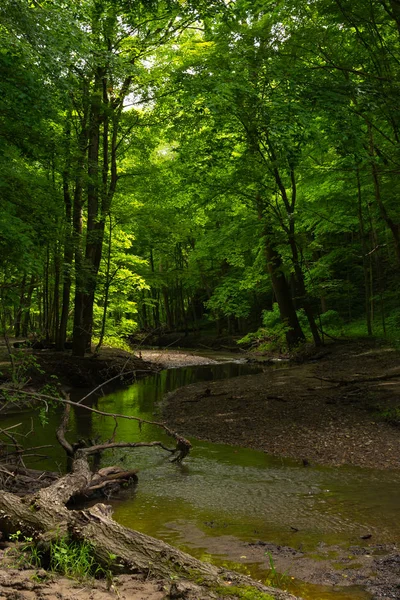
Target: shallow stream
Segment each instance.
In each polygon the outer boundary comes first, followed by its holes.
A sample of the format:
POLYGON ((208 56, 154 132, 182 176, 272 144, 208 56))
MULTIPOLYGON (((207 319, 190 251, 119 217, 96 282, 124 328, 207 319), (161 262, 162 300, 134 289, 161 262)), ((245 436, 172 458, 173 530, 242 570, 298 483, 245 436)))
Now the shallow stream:
MULTIPOLYGON (((136 489, 124 491, 118 499, 112 500, 115 519, 122 524, 162 539, 199 557, 220 564, 227 564, 260 579, 268 575, 270 558, 266 555, 256 561, 246 554, 245 542, 269 542, 298 549, 320 560, 327 545, 351 546, 366 544, 359 539, 364 534, 372 535, 374 545, 400 542, 399 498, 400 478, 398 473, 351 467, 320 467, 304 468, 301 461, 272 457, 264 453, 243 448, 192 440, 193 450, 183 465, 172 464, 163 450, 151 448, 112 451, 104 456, 102 465, 121 463, 127 467, 139 469, 139 483, 136 489)), ((248 365, 226 363, 206 366, 171 369, 149 377, 129 387, 92 400, 91 405, 102 410, 153 419, 158 405, 165 393, 191 383, 249 374, 255 371, 248 365)), ((64 470, 65 458, 55 439, 55 427, 59 421, 59 415, 52 415, 46 427, 36 423, 28 442, 32 446, 55 443, 53 448, 43 450, 49 459, 32 458, 32 464, 39 468, 64 470)), ((285 577, 285 587, 308 600, 358 600, 370 598, 361 588, 332 588, 309 585, 285 577)), ((83 409, 72 413, 69 438, 110 438, 114 429, 114 420, 91 414, 83 409)), ((136 422, 120 420, 116 441, 148 441, 159 440, 171 445, 171 441, 155 426, 143 425, 140 431, 136 422)), ((3 427, 22 421, 19 413, 3 419, 3 427)), ((76 399, 84 395, 75 390, 76 399)))

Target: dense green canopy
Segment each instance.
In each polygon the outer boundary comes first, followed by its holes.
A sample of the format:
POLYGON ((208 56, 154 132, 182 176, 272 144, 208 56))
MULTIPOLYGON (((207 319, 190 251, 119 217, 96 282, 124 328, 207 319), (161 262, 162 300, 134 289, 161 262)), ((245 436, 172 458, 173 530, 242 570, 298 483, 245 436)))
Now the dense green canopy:
POLYGON ((400 153, 400 9, 397 0, 232 1, 198 2, 191 1, 67 0, 3 0, 0 9, 0 261, 1 327, 5 335, 34 335, 55 341, 60 350, 71 337, 75 354, 82 356, 96 338, 128 336, 139 329, 206 330, 242 335, 257 331, 245 339, 293 345, 309 337, 318 345, 323 337, 343 331, 396 336, 399 324, 400 210, 398 202, 400 153))

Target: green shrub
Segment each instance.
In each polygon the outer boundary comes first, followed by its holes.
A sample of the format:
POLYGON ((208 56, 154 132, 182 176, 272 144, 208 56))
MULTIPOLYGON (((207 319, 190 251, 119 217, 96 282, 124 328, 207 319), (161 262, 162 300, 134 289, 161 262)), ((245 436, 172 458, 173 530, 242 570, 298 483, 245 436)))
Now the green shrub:
POLYGON ((334 310, 329 310, 320 315, 320 321, 322 328, 325 332, 338 335, 342 335, 344 323, 338 312, 334 310))
POLYGON ((264 310, 262 314, 263 327, 259 328, 256 332, 251 332, 238 341, 238 344, 247 345, 254 349, 262 351, 277 351, 282 352, 287 350, 286 334, 290 328, 286 323, 281 321, 279 309, 278 305, 275 303, 271 311, 264 310))

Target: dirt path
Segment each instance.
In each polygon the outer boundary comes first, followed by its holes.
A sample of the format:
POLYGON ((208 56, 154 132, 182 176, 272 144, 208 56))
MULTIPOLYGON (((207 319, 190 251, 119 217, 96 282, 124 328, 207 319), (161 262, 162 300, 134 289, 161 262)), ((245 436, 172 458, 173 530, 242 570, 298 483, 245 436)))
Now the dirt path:
POLYGON ((400 419, 400 354, 392 349, 372 342, 362 341, 328 346, 315 361, 287 367, 264 367, 264 373, 204 384, 195 384, 175 391, 168 395, 164 415, 170 425, 187 435, 207 440, 222 442, 263 450, 275 455, 292 457, 309 462, 337 465, 348 464, 385 469, 400 469, 400 427, 394 422, 400 419), (347 386, 342 383, 355 381, 347 386))

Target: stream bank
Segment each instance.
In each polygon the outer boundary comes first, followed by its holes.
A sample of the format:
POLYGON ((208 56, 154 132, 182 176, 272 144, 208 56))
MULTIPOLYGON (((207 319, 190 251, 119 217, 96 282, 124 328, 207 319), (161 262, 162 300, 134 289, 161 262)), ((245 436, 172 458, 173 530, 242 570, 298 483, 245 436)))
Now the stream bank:
MULTIPOLYGON (((262 373, 227 380, 193 384, 167 394, 162 407, 167 422, 189 436, 204 440, 263 450, 272 455, 292 458, 307 470, 319 465, 351 465, 396 472, 400 469, 400 354, 393 349, 374 341, 363 340, 329 345, 316 359, 302 364, 266 367, 262 373)), ((313 584, 336 586, 349 586, 349 598, 367 598, 351 586, 362 586, 374 599, 387 600, 400 598, 400 558, 397 536, 390 544, 379 544, 372 533, 360 531, 359 540, 348 546, 320 543, 314 554, 303 550, 303 532, 292 525, 293 545, 284 546, 266 542, 262 539, 240 544, 227 536, 226 545, 233 560, 260 564, 267 555, 272 557, 277 571, 313 584)), ((218 543, 219 550, 224 542, 220 536, 218 543)))
POLYGON ((91 388, 103 383, 114 377, 120 376, 120 380, 125 386, 145 376, 158 371, 163 367, 159 364, 145 360, 140 356, 119 348, 103 346, 97 354, 87 354, 83 357, 73 357, 71 351, 57 351, 53 349, 35 349, 28 346, 26 340, 18 340, 11 337, 8 341, 13 353, 14 375, 12 371, 12 366, 6 344, 4 340, 0 340, 0 385, 4 386, 11 385, 12 378, 21 389, 27 386, 34 391, 39 391, 42 387, 50 385, 66 389, 75 388, 91 388))
MULTIPOLYGON (((126 453, 120 456, 126 465, 140 468, 140 484, 134 498, 127 492, 126 499, 116 499, 114 508, 118 522, 155 536, 184 549, 198 548, 194 555, 209 560, 216 556, 238 564, 239 570, 249 568, 256 579, 265 577, 266 552, 271 553, 277 569, 299 579, 333 585, 333 589, 307 589, 307 594, 302 592, 303 586, 297 581, 291 590, 295 595, 314 599, 365 599, 371 597, 361 590, 349 585, 347 595, 340 583, 367 585, 375 598, 398 598, 398 553, 394 544, 382 543, 380 520, 370 517, 368 511, 375 506, 385 514, 387 543, 398 538, 398 528, 389 529, 398 504, 378 501, 381 493, 397 499, 398 481, 393 471, 370 473, 368 468, 360 471, 312 466, 303 467, 299 457, 290 462, 239 448, 196 442, 188 464, 178 470, 163 459, 155 463, 153 455, 132 456, 126 453), (350 542, 335 551, 333 539, 336 531, 345 531, 350 542), (315 561, 305 542, 310 535, 311 518, 314 540, 323 542, 314 549, 315 561), (360 571, 358 556, 362 556, 368 570, 360 571), (165 525, 157 531, 153 529, 156 521, 165 525), (369 486, 375 490, 370 498, 366 498, 369 486), (370 533, 372 539, 367 541, 359 539, 370 533), (283 529, 280 534, 273 530, 276 525, 283 529), (244 521, 248 532, 242 537, 244 521), (257 572, 257 563, 265 566, 257 572)), ((97 400, 99 407, 151 417, 153 411, 151 397, 160 399, 165 391, 180 388, 179 396, 187 390, 181 386, 197 380, 192 369, 170 369, 126 389, 97 400)), ((231 383, 239 389, 244 381, 256 380, 264 374, 254 374, 229 380, 211 383, 222 365, 201 368, 201 396, 213 396, 208 391, 214 386, 214 403, 219 402, 216 387, 231 383)), ((85 419, 83 411, 75 421, 78 434, 112 433, 113 424, 107 426, 101 419, 85 419)), ((121 424, 119 434, 123 440, 137 434, 130 426, 121 424)), ((145 427, 141 433, 142 439, 154 439, 154 433, 145 427)), ((287 371, 268 368, 267 374, 282 373, 287 371)), ((358 378, 372 377, 370 373, 360 372, 358 378)), ((235 365, 237 375, 244 374, 240 365, 235 365)), ((196 397, 194 405, 204 400, 196 397)), ((334 378, 329 372, 324 379, 334 378)), ((384 369, 389 366, 385 356, 384 369)), ((322 365, 319 361, 310 366, 322 365)), ((391 354, 391 362, 397 358, 391 354)))
POLYGON ((375 342, 364 340, 357 342, 345 342, 328 345, 319 359, 297 365, 267 366, 262 373, 238 378, 191 385, 167 394, 163 408, 163 414, 169 424, 186 435, 209 441, 220 442, 262 450, 276 456, 292 457, 307 466, 314 463, 333 465, 347 464, 380 469, 400 469, 400 354, 393 349, 375 342))

